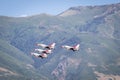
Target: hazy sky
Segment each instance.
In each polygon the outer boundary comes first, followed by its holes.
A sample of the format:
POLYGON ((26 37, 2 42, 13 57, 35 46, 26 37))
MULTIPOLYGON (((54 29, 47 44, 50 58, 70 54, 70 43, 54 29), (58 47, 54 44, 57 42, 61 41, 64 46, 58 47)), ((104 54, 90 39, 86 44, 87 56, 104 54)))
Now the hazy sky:
POLYGON ((56 15, 66 10, 71 7, 78 6, 96 5, 102 5, 106 4, 119 3, 120 1, 120 0, 0 0, 0 15, 9 16, 18 16, 33 15, 42 13, 53 14, 51 15, 56 15))

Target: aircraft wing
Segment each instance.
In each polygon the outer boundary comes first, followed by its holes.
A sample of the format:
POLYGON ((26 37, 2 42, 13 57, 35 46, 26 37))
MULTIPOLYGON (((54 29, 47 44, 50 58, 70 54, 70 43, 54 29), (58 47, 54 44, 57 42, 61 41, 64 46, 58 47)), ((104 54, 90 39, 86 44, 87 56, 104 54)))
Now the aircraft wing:
POLYGON ((33 55, 37 57, 41 56, 40 55, 40 54, 32 52, 31 55, 33 55))
POLYGON ((39 49, 35 49, 35 51, 42 52, 46 50, 39 49))
POLYGON ((48 55, 44 53, 40 54, 36 53, 35 54, 34 52, 30 54, 36 57, 46 58, 47 56, 48 55))
POLYGON ((44 48, 49 45, 41 44, 37 44, 37 46, 40 46, 44 48))
POLYGON ((47 57, 47 54, 43 53, 40 55, 40 57, 45 58, 47 57))
POLYGON ((62 48, 69 49, 73 48, 73 47, 65 45, 63 46, 62 47, 62 48))

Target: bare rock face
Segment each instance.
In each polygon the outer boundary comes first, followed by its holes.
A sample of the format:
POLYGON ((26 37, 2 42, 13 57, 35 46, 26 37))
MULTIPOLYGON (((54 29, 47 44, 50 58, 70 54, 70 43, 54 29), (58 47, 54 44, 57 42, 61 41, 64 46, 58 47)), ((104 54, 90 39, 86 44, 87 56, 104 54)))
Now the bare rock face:
POLYGON ((55 68, 51 74, 56 78, 58 79, 56 80, 65 80, 65 78, 67 74, 67 69, 69 68, 73 68, 74 66, 75 71, 77 69, 81 61, 82 60, 73 59, 65 56, 61 56, 61 60, 58 64, 56 68, 55 68))
POLYGON ((84 6, 72 7, 58 15, 54 16, 52 16, 44 14, 37 15, 29 17, 23 17, 19 18, 0 16, 0 62, 1 60, 0 67, 1 65, 0 72, 0 79, 2 80, 18 80, 18 78, 21 80, 34 80, 104 80, 110 80, 114 78, 114 79, 119 80, 120 74, 120 19, 120 3, 116 4, 96 6, 84 6), (53 54, 50 54, 48 58, 43 59, 37 58, 31 56, 30 53, 32 51, 36 48, 35 44, 38 43, 43 43, 48 44, 52 42, 56 42, 57 44, 55 50, 53 50, 53 54), (75 52, 69 51, 70 50, 66 50, 59 48, 63 45, 73 45, 78 43, 80 43, 80 50, 75 52), (10 76, 12 76, 16 77, 14 79, 10 76), (109 77, 109 76, 113 76, 114 77, 109 77))

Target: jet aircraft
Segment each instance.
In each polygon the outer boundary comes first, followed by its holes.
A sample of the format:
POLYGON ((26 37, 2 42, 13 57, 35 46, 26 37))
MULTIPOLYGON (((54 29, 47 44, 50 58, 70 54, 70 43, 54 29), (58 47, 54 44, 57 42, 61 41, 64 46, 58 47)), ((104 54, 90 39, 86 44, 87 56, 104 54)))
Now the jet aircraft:
POLYGON ((50 45, 43 44, 39 44, 41 43, 37 44, 37 46, 41 46, 43 48, 50 49, 50 50, 55 48, 56 43, 48 44, 50 45))
MULTIPOLYGON (((51 54, 53 49, 55 48, 56 43, 53 43, 49 45, 43 44, 37 44, 37 46, 42 46, 40 47, 45 48, 45 50, 41 49, 35 49, 35 52, 33 52, 30 54, 37 57, 41 57, 43 60, 43 58, 47 58, 49 53, 50 54, 51 54), (37 51, 37 52, 36 53, 36 51, 37 51)), ((80 47, 80 44, 78 44, 73 46, 63 45, 62 48, 68 49, 66 50, 78 51, 80 47)))
POLYGON ((36 49, 34 50, 40 52, 38 53, 42 53, 51 54, 52 52, 52 50, 47 49, 49 50, 37 49, 36 49))
POLYGON ((36 57, 39 57, 43 59, 43 58, 47 58, 47 54, 43 53, 41 54, 33 52, 30 54, 36 57))
POLYGON ((74 46, 63 45, 62 48, 64 48, 68 50, 77 51, 79 50, 80 44, 78 44, 74 46))

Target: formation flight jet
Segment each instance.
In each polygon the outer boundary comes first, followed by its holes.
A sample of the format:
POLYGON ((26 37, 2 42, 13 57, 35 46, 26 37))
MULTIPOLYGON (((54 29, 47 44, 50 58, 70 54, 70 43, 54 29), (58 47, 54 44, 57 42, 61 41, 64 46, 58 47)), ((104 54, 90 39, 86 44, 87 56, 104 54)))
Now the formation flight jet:
POLYGON ((51 54, 53 49, 55 48, 55 44, 57 43, 53 43, 49 45, 43 44, 37 44, 37 46, 40 46, 46 50, 40 49, 38 48, 34 50, 36 52, 32 52, 31 55, 42 58, 47 58, 49 53, 50 54, 51 54))
MULTIPOLYGON (((53 49, 55 48, 56 43, 53 43, 49 45, 43 44, 37 44, 37 46, 40 46, 46 50, 40 49, 38 48, 34 50, 36 52, 32 52, 31 55, 42 58, 47 58, 49 54, 51 54, 53 49)), ((80 44, 78 44, 73 46, 63 45, 62 48, 68 49, 66 50, 78 51, 80 47, 80 44)))
POLYGON ((38 53, 42 53, 51 54, 52 52, 52 50, 47 49, 49 50, 37 49, 36 49, 34 50, 40 52, 38 53))
POLYGON ((47 54, 43 53, 41 54, 33 52, 30 54, 33 55, 33 56, 42 58, 42 59, 47 57, 47 54))
POLYGON ((63 45, 62 48, 64 48, 68 50, 77 51, 79 50, 80 44, 78 44, 74 46, 63 45))
POLYGON ((50 49, 50 50, 55 48, 56 43, 53 43, 48 45, 44 44, 37 44, 37 46, 41 46, 43 48, 50 49))

